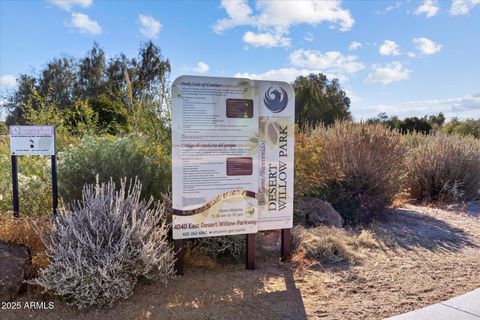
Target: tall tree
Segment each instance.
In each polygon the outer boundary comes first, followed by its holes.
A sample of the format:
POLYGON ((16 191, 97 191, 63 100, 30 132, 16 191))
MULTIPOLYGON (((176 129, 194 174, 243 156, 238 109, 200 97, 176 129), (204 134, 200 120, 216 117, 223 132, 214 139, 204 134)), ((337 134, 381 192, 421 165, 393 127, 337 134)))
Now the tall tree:
POLYGON ((296 122, 302 131, 309 127, 314 127, 322 123, 325 125, 331 125, 337 120, 351 119, 351 115, 349 110, 350 104, 350 100, 347 96, 345 91, 341 89, 338 79, 328 80, 325 74, 320 73, 318 74, 311 74, 306 77, 301 75, 294 81, 293 85, 296 97, 295 102, 295 112, 296 122))
POLYGON ((150 41, 140 46, 138 57, 130 59, 121 53, 106 62, 105 53, 96 42, 86 55, 78 59, 68 57, 54 58, 36 75, 22 75, 17 79, 18 87, 10 94, 4 107, 9 113, 7 120, 8 124, 25 123, 24 110, 38 110, 36 103, 38 97, 61 110, 75 107, 77 101, 87 101, 99 115, 99 124, 108 125, 111 121, 114 126, 125 125, 125 129, 130 125, 126 119, 133 119, 136 127, 141 114, 147 109, 148 117, 161 121, 168 104, 168 82, 170 71, 170 62, 162 56, 161 49, 150 41))
POLYGON ((47 97, 49 101, 54 103, 61 109, 68 108, 75 98, 74 93, 74 87, 77 80, 76 77, 76 71, 77 65, 75 60, 70 57, 64 57, 60 58, 55 58, 50 62, 46 66, 41 72, 41 75, 38 79, 38 86, 36 88, 40 95, 47 97))
POLYGON ((90 98, 97 98, 105 90, 106 80, 106 71, 105 54, 96 41, 91 49, 86 56, 80 59, 78 69, 78 80, 76 84, 77 94, 78 97, 83 99, 90 98))

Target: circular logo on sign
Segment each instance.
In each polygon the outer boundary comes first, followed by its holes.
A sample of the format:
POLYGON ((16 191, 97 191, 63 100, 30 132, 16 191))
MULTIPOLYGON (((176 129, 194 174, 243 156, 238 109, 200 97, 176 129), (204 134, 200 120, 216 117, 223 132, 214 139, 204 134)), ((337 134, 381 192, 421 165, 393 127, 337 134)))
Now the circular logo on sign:
POLYGON ((274 113, 278 113, 284 110, 286 107, 288 103, 288 96, 286 92, 283 88, 274 86, 276 87, 270 87, 265 93, 264 98, 263 100, 265 105, 270 111, 274 113))

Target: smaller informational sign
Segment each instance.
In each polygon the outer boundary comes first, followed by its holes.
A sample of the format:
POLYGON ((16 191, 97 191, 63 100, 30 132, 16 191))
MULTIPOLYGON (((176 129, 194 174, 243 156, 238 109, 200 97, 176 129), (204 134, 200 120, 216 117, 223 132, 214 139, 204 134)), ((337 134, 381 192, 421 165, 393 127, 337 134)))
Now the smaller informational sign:
POLYGON ((55 155, 55 126, 10 126, 10 145, 11 155, 17 156, 20 155, 41 155, 48 156, 55 155))

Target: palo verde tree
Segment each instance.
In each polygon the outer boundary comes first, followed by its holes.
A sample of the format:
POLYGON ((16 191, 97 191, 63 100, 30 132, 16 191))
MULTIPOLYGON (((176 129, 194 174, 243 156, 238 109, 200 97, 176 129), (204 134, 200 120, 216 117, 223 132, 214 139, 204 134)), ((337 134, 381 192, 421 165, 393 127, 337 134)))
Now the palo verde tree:
POLYGON ((315 127, 321 123, 325 125, 331 125, 337 120, 351 119, 351 115, 349 110, 350 106, 350 100, 347 96, 345 91, 341 89, 338 79, 328 80, 325 74, 320 73, 318 74, 311 74, 307 76, 300 76, 294 81, 293 85, 296 97, 295 102, 295 120, 301 130, 311 127, 315 127))

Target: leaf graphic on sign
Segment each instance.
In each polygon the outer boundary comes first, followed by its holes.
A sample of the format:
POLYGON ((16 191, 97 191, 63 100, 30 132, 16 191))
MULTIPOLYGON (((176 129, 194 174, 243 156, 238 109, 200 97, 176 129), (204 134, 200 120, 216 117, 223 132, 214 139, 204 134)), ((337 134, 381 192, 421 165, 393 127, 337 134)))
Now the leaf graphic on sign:
POLYGON ((267 127, 266 138, 265 136, 267 144, 272 148, 277 144, 279 134, 275 124, 270 122, 267 127))

